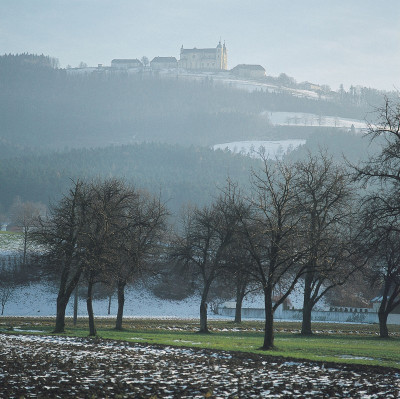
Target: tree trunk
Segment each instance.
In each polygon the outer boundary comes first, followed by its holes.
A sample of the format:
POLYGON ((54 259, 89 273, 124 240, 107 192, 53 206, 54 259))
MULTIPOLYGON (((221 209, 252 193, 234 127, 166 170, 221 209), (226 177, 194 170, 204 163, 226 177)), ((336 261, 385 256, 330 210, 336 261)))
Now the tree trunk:
POLYGON ((28 233, 27 228, 24 228, 24 233, 23 250, 23 266, 26 266, 27 247, 28 235, 28 233))
POLYGON ((65 314, 67 305, 69 300, 69 295, 68 297, 64 294, 59 294, 57 298, 57 302, 56 321, 55 328, 52 333, 61 333, 65 332, 65 314))
POLYGON ((60 333, 64 332, 65 326, 65 316, 66 308, 73 290, 77 287, 80 277, 82 269, 78 269, 75 273, 70 281, 68 283, 68 277, 70 273, 70 268, 66 267, 63 272, 61 277, 59 290, 57 300, 56 325, 53 333, 60 333))
POLYGON ((200 308, 200 328, 199 332, 202 333, 209 333, 209 331, 207 325, 207 305, 206 301, 202 299, 201 301, 200 308))
POLYGON ((244 297, 244 290, 243 288, 238 286, 237 289, 236 299, 235 318, 234 322, 237 323, 241 323, 242 319, 242 304, 244 297))
POLYGON ((385 308, 385 306, 381 304, 381 305, 378 312, 379 326, 380 338, 388 338, 389 336, 388 329, 387 325, 388 313, 385 308))
POLYGON ((117 289, 118 303, 118 307, 117 314, 115 330, 122 330, 123 313, 124 307, 125 298, 124 297, 124 290, 126 283, 126 281, 118 281, 117 289))
POLYGON ((209 332, 207 324, 207 301, 208 293, 210 285, 210 282, 205 282, 202 295, 200 307, 200 328, 199 332, 202 333, 209 333, 209 332))
POLYGON ((93 311, 92 298, 93 284, 92 279, 89 279, 88 285, 87 302, 87 308, 89 320, 89 336, 95 336, 96 332, 94 320, 94 315, 93 311))
POLYGON ((74 294, 74 301, 73 318, 73 324, 75 327, 77 323, 78 305, 78 286, 76 286, 74 294))
POLYGON ((108 315, 110 315, 111 311, 111 306, 112 296, 112 292, 109 296, 108 307, 108 315))
POLYGON ((311 297, 312 291, 312 287, 311 289, 314 274, 311 272, 307 272, 305 276, 304 293, 303 300, 302 323, 301 335, 309 336, 312 335, 311 315, 313 306, 311 297))
POLYGON ((264 290, 265 314, 265 324, 264 343, 261 349, 266 350, 270 350, 274 348, 274 336, 273 325, 274 319, 273 321, 274 314, 272 304, 272 288, 267 286, 264 290))

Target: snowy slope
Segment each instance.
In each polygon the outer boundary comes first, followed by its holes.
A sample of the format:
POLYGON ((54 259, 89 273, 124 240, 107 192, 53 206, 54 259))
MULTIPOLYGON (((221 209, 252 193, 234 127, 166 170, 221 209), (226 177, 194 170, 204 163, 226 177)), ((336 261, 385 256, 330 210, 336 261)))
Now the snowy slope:
POLYGON ((272 124, 276 126, 297 126, 332 127, 350 129, 352 125, 358 131, 363 131, 368 128, 366 122, 361 120, 337 117, 318 115, 309 113, 293 112, 276 112, 265 111, 261 114, 267 117, 272 124))
MULTIPOLYGON (((196 296, 191 297, 181 301, 170 301, 158 299, 142 286, 138 288, 131 288, 126 291, 125 300, 125 316, 175 317, 184 318, 197 318, 199 313, 200 298, 196 296)), ((56 289, 45 284, 36 284, 17 288, 13 291, 11 299, 7 302, 4 312, 4 316, 54 316, 56 311, 56 302, 57 294, 56 289)), ((108 299, 94 300, 94 312, 96 316, 107 316, 108 312, 108 299)), ((86 303, 84 299, 80 299, 78 305, 78 314, 81 316, 87 316, 86 303)), ((117 303, 116 296, 113 295, 111 305, 111 316, 115 316, 117 311, 117 303)), ((67 316, 73 316, 73 298, 71 298, 67 309, 67 316)))
MULTIPOLYGON (((200 295, 194 295, 181 301, 173 300, 163 300, 156 297, 143 285, 139 284, 134 287, 128 288, 125 295, 125 306, 124 315, 128 317, 187 318, 199 318, 200 295)), ((27 286, 19 287, 14 290, 10 299, 5 306, 4 316, 54 316, 56 311, 57 288, 46 284, 36 283, 27 286)), ((264 299, 262 293, 256 293, 245 298, 243 302, 243 307, 254 308, 264 308, 264 299)), ((108 316, 108 299, 94 299, 94 312, 96 316, 108 316)), ((301 289, 297 289, 290 295, 291 305, 298 309, 302 307, 302 296, 301 289)), ((78 315, 83 316, 87 316, 86 303, 84 299, 80 299, 78 305, 78 315)), ((115 294, 111 302, 111 309, 110 316, 115 317, 117 310, 117 299, 115 294)), ((73 297, 71 297, 70 302, 67 308, 67 316, 73 316, 73 297)), ((214 315, 210 309, 208 313, 210 318, 219 318, 220 316, 214 315)), ((322 302, 318 307, 324 307, 325 303, 322 302)))

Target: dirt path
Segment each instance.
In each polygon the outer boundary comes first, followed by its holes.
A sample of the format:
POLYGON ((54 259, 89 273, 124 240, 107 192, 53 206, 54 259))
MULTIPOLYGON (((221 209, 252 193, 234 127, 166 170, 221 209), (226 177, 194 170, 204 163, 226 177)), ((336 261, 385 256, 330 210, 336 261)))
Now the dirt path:
POLYGON ((400 374, 395 371, 357 366, 333 366, 304 362, 293 362, 265 356, 205 350, 122 343, 113 341, 81 339, 76 338, 11 335, 0 334, 0 398, 7 398, 73 398, 103 398, 107 397, 130 398, 236 398, 326 398, 330 397, 349 398, 400 398, 400 374))

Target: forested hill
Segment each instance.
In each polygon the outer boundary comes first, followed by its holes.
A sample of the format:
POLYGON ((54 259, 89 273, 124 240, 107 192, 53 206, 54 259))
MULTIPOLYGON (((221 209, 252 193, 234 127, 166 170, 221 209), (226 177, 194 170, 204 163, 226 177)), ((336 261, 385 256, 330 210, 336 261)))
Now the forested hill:
MULTIPOLYGON (((158 75, 144 74, 118 74, 106 72, 77 75, 68 74, 66 70, 56 68, 57 60, 49 57, 24 54, 17 56, 10 55, 0 57, 0 157, 16 154, 29 147, 70 148, 89 147, 156 141, 168 143, 207 145, 240 140, 260 139, 295 138, 299 133, 298 129, 270 126, 268 118, 262 115, 265 110, 305 112, 326 115, 363 119, 377 97, 375 91, 366 91, 362 101, 344 93, 331 101, 296 97, 286 92, 256 92, 250 93, 213 82, 212 77, 199 81, 190 81, 179 78, 162 78, 158 75)), ((314 129, 310 127, 301 137, 314 129)))
POLYGON ((251 168, 259 169, 260 161, 222 151, 216 151, 203 147, 186 147, 158 143, 144 143, 140 144, 91 149, 79 149, 62 152, 55 152, 44 155, 34 155, 9 159, 0 161, 0 185, 2 192, 2 206, 7 209, 17 195, 26 200, 42 202, 46 204, 51 200, 56 200, 71 184, 71 179, 99 177, 122 177, 138 186, 157 194, 161 192, 162 198, 168 202, 168 206, 175 214, 183 204, 190 203, 200 205, 207 203, 225 184, 228 177, 244 186, 248 185, 251 168))

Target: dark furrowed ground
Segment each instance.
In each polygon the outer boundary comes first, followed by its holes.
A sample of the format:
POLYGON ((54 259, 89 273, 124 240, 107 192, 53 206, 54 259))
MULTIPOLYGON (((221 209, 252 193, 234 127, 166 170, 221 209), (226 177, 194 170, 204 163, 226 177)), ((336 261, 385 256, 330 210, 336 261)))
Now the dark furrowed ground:
POLYGON ((352 365, 332 365, 290 360, 252 354, 135 344, 113 341, 48 336, 14 335, 0 334, 0 398, 62 398, 66 397, 91 398, 117 397, 122 398, 218 398, 260 398, 325 398, 329 397, 352 398, 400 398, 400 374, 394 370, 352 365))

